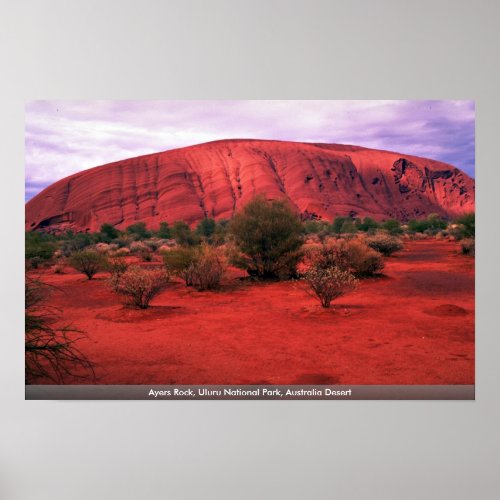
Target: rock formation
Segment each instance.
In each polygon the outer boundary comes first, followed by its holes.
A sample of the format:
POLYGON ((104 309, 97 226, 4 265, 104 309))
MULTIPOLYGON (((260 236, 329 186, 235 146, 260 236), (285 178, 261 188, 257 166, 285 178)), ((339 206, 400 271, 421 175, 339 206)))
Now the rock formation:
POLYGON ((151 228, 156 228, 161 221, 183 220, 192 225, 204 218, 227 219, 256 195, 262 194, 270 198, 286 198, 306 218, 319 218, 331 220, 337 215, 359 217, 370 216, 378 220, 397 218, 403 221, 436 213, 449 218, 474 210, 475 192, 474 180, 455 167, 441 162, 404 154, 346 145, 235 139, 207 143, 124 160, 83 171, 58 181, 45 189, 26 204, 26 230, 52 230, 97 231, 103 223, 110 223, 121 229, 137 221, 143 221, 151 228))

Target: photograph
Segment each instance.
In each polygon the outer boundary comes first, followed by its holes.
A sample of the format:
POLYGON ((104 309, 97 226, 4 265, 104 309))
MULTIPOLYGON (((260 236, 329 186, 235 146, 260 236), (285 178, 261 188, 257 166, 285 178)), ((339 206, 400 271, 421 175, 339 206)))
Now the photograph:
POLYGON ((49 387, 141 386, 145 395, 198 397, 307 398, 351 397, 359 386, 358 398, 384 398, 383 388, 398 387, 397 399, 405 399, 405 389, 439 387, 441 391, 469 388, 457 399, 474 399, 475 364, 475 102, 463 100, 108 100, 88 101, 50 100, 25 102, 25 381, 28 398, 51 398, 49 387), (370 397, 370 387, 380 391, 370 397))

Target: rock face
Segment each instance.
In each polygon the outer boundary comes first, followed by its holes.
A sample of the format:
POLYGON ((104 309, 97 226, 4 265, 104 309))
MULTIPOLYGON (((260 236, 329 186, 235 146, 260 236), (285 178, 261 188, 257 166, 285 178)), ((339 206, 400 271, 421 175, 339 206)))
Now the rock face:
POLYGON ((173 222, 181 219, 193 225, 206 216, 218 219, 228 219, 256 195, 262 194, 270 198, 286 198, 306 218, 333 219, 336 215, 359 217, 370 216, 378 220, 397 218, 403 221, 436 213, 446 217, 453 217, 474 210, 475 194, 474 181, 458 169, 442 162, 391 152, 344 145, 234 139, 218 141, 119 161, 78 173, 52 184, 26 204, 26 230, 52 230, 97 231, 103 223, 110 223, 121 229, 137 221, 143 221, 151 228, 156 228, 161 221, 173 222))

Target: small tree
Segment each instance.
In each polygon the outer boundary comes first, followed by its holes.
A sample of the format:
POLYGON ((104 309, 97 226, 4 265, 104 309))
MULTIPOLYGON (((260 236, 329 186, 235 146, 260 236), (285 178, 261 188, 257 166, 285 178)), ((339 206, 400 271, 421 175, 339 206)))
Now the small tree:
POLYGON ((197 226, 196 230, 196 234, 207 239, 211 238, 215 231, 216 227, 216 223, 214 219, 210 218, 203 218, 197 226))
POLYGON ((108 223, 104 223, 103 225, 102 223, 100 230, 101 236, 101 240, 105 242, 109 242, 119 237, 120 233, 113 225, 108 223))
POLYGON ((146 239, 151 237, 151 233, 147 230, 146 224, 143 222, 137 222, 127 227, 127 233, 128 233, 133 236, 137 239, 146 239))
POLYGON ((167 222, 163 221, 164 222, 160 222, 159 229, 157 232, 157 236, 160 238, 165 239, 170 239, 171 237, 171 231, 169 226, 167 222))
POLYGON ((262 278, 287 278, 296 274, 296 267, 301 257, 302 235, 302 225, 299 218, 285 201, 273 200, 269 201, 262 197, 257 197, 236 214, 230 224, 230 231, 237 247, 241 254, 234 262, 237 266, 247 270, 250 275, 255 275, 262 278))
POLYGON ((337 267, 332 267, 324 268, 313 266, 303 274, 303 278, 306 282, 312 293, 320 300, 322 307, 329 308, 332 301, 355 289, 357 285, 357 280, 349 271, 343 270, 337 267))
POLYGON ((111 284, 115 292, 125 296, 126 302, 130 305, 143 309, 148 308, 152 299, 167 287, 169 282, 168 274, 163 270, 150 270, 141 268, 137 266, 130 266, 126 272, 124 272, 116 282, 112 282, 111 284))
POLYGON ((107 265, 107 260, 105 256, 98 252, 93 250, 83 250, 72 253, 68 258, 68 264, 78 271, 86 275, 90 281, 98 272, 106 269, 107 265))

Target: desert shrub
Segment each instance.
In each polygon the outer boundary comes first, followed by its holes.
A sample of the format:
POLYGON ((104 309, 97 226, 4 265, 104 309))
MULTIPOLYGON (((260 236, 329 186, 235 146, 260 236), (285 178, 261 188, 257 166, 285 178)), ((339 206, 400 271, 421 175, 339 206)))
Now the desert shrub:
POLYGON ((164 222, 160 222, 158 231, 156 233, 157 237, 163 239, 170 239, 171 237, 171 231, 169 226, 167 222, 163 221, 164 222))
POLYGON ((302 235, 302 225, 299 218, 285 201, 267 200, 263 197, 257 197, 236 214, 230 224, 230 231, 240 255, 234 260, 234 264, 251 274, 263 278, 274 278, 285 279, 295 275, 297 265, 301 257, 302 235))
POLYGON ((45 304, 50 293, 50 287, 39 280, 27 276, 25 284, 25 376, 26 384, 30 384, 41 378, 50 380, 55 383, 62 383, 69 378, 95 378, 92 364, 87 358, 76 346, 77 342, 84 334, 76 330, 69 325, 60 327, 55 326, 60 322, 61 318, 58 310, 45 304), (84 373, 76 374, 75 369, 83 369, 84 373))
POLYGON ((64 274, 64 266, 61 264, 56 264, 54 267, 54 273, 57 274, 64 274))
POLYGON ((143 241, 135 241, 130 244, 130 250, 145 262, 150 262, 153 256, 150 247, 143 241))
POLYGON ((359 223, 358 228, 360 231, 367 232, 371 232, 376 230, 379 226, 377 222, 373 219, 369 217, 365 217, 362 222, 359 223))
POLYGON ((341 250, 346 241, 339 239, 329 239, 320 244, 314 244, 305 246, 303 250, 304 254, 304 261, 306 266, 324 269, 332 267, 336 267, 347 270, 349 266, 346 253, 341 250))
POLYGON ((147 230, 146 224, 143 222, 138 222, 128 226, 126 229, 127 233, 136 239, 140 240, 142 239, 146 239, 151 237, 151 233, 147 230))
POLYGON ((192 272, 194 263, 198 257, 198 251, 193 247, 177 247, 179 248, 170 249, 163 253, 164 265, 169 273, 184 280, 187 286, 191 286, 193 283, 193 277, 192 272))
POLYGON ((382 255, 377 251, 370 247, 362 240, 357 239, 353 240, 347 241, 341 245, 340 252, 344 254, 350 270, 358 277, 369 276, 380 272, 384 267, 384 261, 382 255))
POLYGON ((72 253, 68 258, 67 261, 69 265, 78 271, 86 275, 90 281, 98 272, 106 269, 107 265, 107 260, 105 256, 94 250, 83 250, 72 253))
POLYGON ((425 233, 432 236, 438 233, 438 232, 447 228, 448 223, 437 214, 433 213, 428 215, 427 219, 414 220, 410 220, 407 225, 408 231, 413 232, 425 233))
POLYGON ((134 241, 136 241, 133 236, 130 235, 125 233, 121 233, 121 234, 117 239, 113 240, 114 244, 118 245, 118 248, 128 248, 129 245, 134 241))
POLYGON ((350 217, 337 216, 333 221, 329 229, 331 233, 340 234, 352 234, 356 233, 358 229, 357 225, 357 221, 350 217))
POLYGON ((457 227, 455 232, 455 236, 459 239, 468 238, 475 238, 475 213, 471 212, 473 213, 466 214, 457 219, 456 223, 457 227))
POLYGON ((205 245, 196 251, 197 255, 190 267, 190 276, 193 286, 200 291, 218 288, 225 272, 226 266, 225 259, 219 250, 207 245, 205 245))
POLYGON ((357 232, 357 229, 355 223, 352 219, 349 219, 344 221, 341 227, 340 232, 340 233, 345 234, 353 234, 357 232))
POLYGON ((306 271, 302 276, 311 291, 319 300, 323 308, 329 308, 332 301, 355 289, 357 285, 357 280, 350 272, 336 267, 332 267, 324 268, 313 266, 306 271))
POLYGON ((461 242, 461 248, 462 254, 466 255, 475 256, 475 240, 471 238, 466 238, 468 239, 463 239, 461 242))
POLYGON ((69 230, 66 234, 66 239, 63 240, 61 244, 61 250, 62 254, 66 257, 70 256, 73 253, 84 249, 94 244, 95 242, 93 236, 87 233, 80 233, 74 234, 69 230))
POLYGON ((51 259, 56 249, 56 242, 52 236, 44 233, 32 232, 25 232, 25 258, 29 260, 36 259, 39 263, 42 261, 51 259))
POLYGON ((207 239, 210 239, 214 233, 216 228, 216 223, 214 219, 206 217, 200 221, 196 228, 196 234, 207 239))
POLYGON ((229 225, 229 221, 225 219, 222 219, 218 221, 217 220, 214 232, 211 237, 212 244, 221 245, 225 243, 228 233, 229 225))
POLYGON ((102 254, 106 255, 111 251, 115 250, 117 247, 107 243, 101 242, 94 245, 93 249, 98 252, 102 254))
POLYGON ((327 242, 322 244, 309 247, 306 251, 306 265, 317 268, 326 269, 333 267, 352 272, 358 277, 369 276, 380 272, 384 267, 384 262, 381 254, 367 245, 362 239, 354 239, 348 240, 340 239, 327 242))
POLYGON ((117 238, 120 236, 120 231, 117 230, 113 225, 108 223, 105 223, 101 225, 100 230, 100 241, 108 243, 117 238))
POLYGON ((399 221, 395 219, 389 219, 382 224, 382 228, 386 230, 390 235, 395 236, 400 235, 403 231, 403 230, 399 221))
POLYGON ((401 241, 397 238, 388 234, 380 233, 366 239, 367 245, 383 255, 388 256, 399 250, 403 248, 401 241))
POLYGON ((113 252, 112 251, 112 255, 118 257, 122 256, 126 256, 130 254, 130 249, 126 247, 122 247, 120 248, 119 248, 113 252))
POLYGON ((164 240, 157 238, 152 238, 148 239, 143 241, 143 242, 145 246, 149 248, 152 252, 156 252, 164 243, 164 240))
POLYGON ((167 243, 163 244, 158 248, 158 253, 163 254, 166 252, 170 251, 170 250, 172 247, 172 245, 170 245, 167 243))
POLYGON ((317 234, 323 232, 328 233, 330 228, 328 221, 318 220, 307 220, 303 222, 303 230, 305 235, 317 234))
POLYGON ((114 291, 124 296, 127 304, 143 309, 148 308, 151 300, 167 287, 169 282, 168 274, 163 270, 159 270, 143 269, 137 266, 131 266, 115 281, 110 281, 114 291))
POLYGON ((195 245, 199 242, 199 238, 196 234, 192 232, 188 224, 183 221, 177 221, 172 225, 171 231, 172 237, 176 240, 178 244, 186 246, 191 246, 195 245))
POLYGON ((338 216, 336 217, 335 217, 332 223, 331 229, 333 233, 337 234, 341 234, 344 223, 351 221, 351 217, 346 217, 338 216))
POLYGON ((130 243, 129 248, 132 253, 137 253, 148 249, 147 245, 144 242, 140 241, 134 241, 130 243))
POLYGON ((108 259, 107 266, 107 270, 111 276, 111 282, 113 286, 116 286, 120 279, 123 274, 128 270, 129 266, 126 261, 124 257, 114 256, 108 259))

